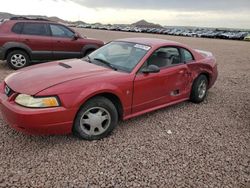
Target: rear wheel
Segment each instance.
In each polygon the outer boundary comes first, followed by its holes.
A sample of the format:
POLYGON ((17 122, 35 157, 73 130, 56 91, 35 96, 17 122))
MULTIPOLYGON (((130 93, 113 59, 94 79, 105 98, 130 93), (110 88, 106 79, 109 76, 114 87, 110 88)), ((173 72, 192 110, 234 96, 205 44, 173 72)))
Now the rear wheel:
POLYGON ((116 108, 112 102, 106 98, 104 97, 96 97, 86 102, 86 103, 80 110, 77 115, 73 128, 73 132, 81 138, 83 139, 90 140, 96 140, 101 139, 109 135, 113 130, 116 126, 118 121, 118 114, 116 108))
POLYGON ((25 67, 29 65, 30 64, 30 60, 28 54, 25 52, 21 50, 13 50, 15 51, 11 51, 7 56, 7 62, 10 68, 15 69, 13 70, 17 70, 25 67))
POLYGON ((207 94, 208 86, 208 80, 206 76, 205 75, 201 75, 196 79, 195 80, 193 84, 191 93, 190 100, 195 103, 199 103, 203 101, 204 101, 205 98, 207 94))

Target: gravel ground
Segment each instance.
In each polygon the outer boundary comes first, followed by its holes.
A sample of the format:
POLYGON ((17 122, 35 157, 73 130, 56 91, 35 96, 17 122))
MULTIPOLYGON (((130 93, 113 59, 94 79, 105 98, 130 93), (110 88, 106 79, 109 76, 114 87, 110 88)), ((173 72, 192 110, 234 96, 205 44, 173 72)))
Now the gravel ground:
MULTIPOLYGON (((89 142, 80 140, 71 135, 65 136, 27 136, 13 130, 0 118, 0 187, 139 187, 230 187, 234 188, 243 187, 250 187, 250 83, 250 57, 249 53, 250 43, 237 41, 176 37, 157 35, 141 34, 79 29, 80 32, 90 37, 99 38, 107 41, 117 38, 143 36, 164 38, 185 43, 193 47, 213 52, 217 59, 219 66, 219 77, 215 86, 209 91, 208 96, 204 103, 198 105, 186 102, 123 122, 117 128, 111 136, 102 140, 89 142)), ((0 80, 13 71, 9 70, 5 63, 0 63, 0 80)))

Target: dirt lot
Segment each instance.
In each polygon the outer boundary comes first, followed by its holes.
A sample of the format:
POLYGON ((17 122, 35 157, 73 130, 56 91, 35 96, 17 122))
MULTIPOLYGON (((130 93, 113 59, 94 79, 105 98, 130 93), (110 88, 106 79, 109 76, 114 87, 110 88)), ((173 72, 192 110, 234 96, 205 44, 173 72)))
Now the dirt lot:
MULTIPOLYGON (((141 34, 79 29, 80 32, 90 37, 98 38, 107 41, 117 38, 143 36, 169 39, 185 43, 193 47, 213 52, 217 59, 219 66, 219 77, 215 86, 211 89, 205 102, 198 105, 186 102, 123 122, 119 126, 110 137, 99 141, 88 142, 80 140, 72 136, 57 136, 41 137, 24 135, 13 130, 7 126, 0 117, 0 187, 52 187, 230 187, 234 188, 241 187, 249 187, 250 175, 250 43, 244 42, 194 38, 174 37, 159 35, 141 34), (170 129, 173 134, 167 134, 170 129)), ((0 81, 7 75, 12 72, 4 63, 0 63, 0 81)))

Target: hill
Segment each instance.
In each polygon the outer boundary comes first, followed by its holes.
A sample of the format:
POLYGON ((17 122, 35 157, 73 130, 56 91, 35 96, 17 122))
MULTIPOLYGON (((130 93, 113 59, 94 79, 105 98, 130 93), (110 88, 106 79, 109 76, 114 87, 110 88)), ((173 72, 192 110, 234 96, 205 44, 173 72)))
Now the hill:
POLYGON ((8 19, 14 16, 13 14, 2 12, 0 12, 0 19, 8 19))
POLYGON ((131 25, 135 27, 146 28, 163 28, 161 25, 148 22, 145 20, 141 20, 137 22, 132 24, 131 25))
MULTIPOLYGON (((30 18, 40 18, 47 19, 53 21, 62 23, 66 24, 73 23, 73 22, 66 21, 60 18, 54 16, 52 17, 45 16, 39 15, 18 15, 2 12, 0 12, 0 20, 4 19, 8 19, 12 17, 18 17, 18 16, 30 18)), ((82 21, 77 21, 80 22, 82 21)))

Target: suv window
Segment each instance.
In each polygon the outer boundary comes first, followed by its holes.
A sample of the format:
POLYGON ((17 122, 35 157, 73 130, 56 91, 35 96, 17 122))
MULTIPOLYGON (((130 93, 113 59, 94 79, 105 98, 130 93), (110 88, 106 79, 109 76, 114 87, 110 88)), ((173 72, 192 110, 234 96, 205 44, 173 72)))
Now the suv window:
POLYGON ((50 28, 51 30, 52 36, 59 37, 63 37, 72 38, 74 36, 74 32, 73 32, 69 29, 64 26, 60 25, 50 24, 50 28))
POLYGON ((179 64, 181 63, 181 59, 179 51, 179 49, 174 47, 163 47, 165 48, 161 48, 155 51, 147 61, 147 66, 152 65, 150 64, 156 65, 161 68, 163 68, 179 64))
POLYGON ((23 23, 16 23, 12 28, 12 32, 19 34, 21 34, 22 30, 23 23))
POLYGON ((24 23, 23 27, 22 34, 32 35, 36 35, 47 36, 48 34, 46 26, 46 24, 40 23, 24 23))
POLYGON ((183 50, 183 54, 184 58, 183 56, 185 62, 189 62, 194 60, 193 55, 191 54, 192 53, 185 49, 181 49, 183 50))

